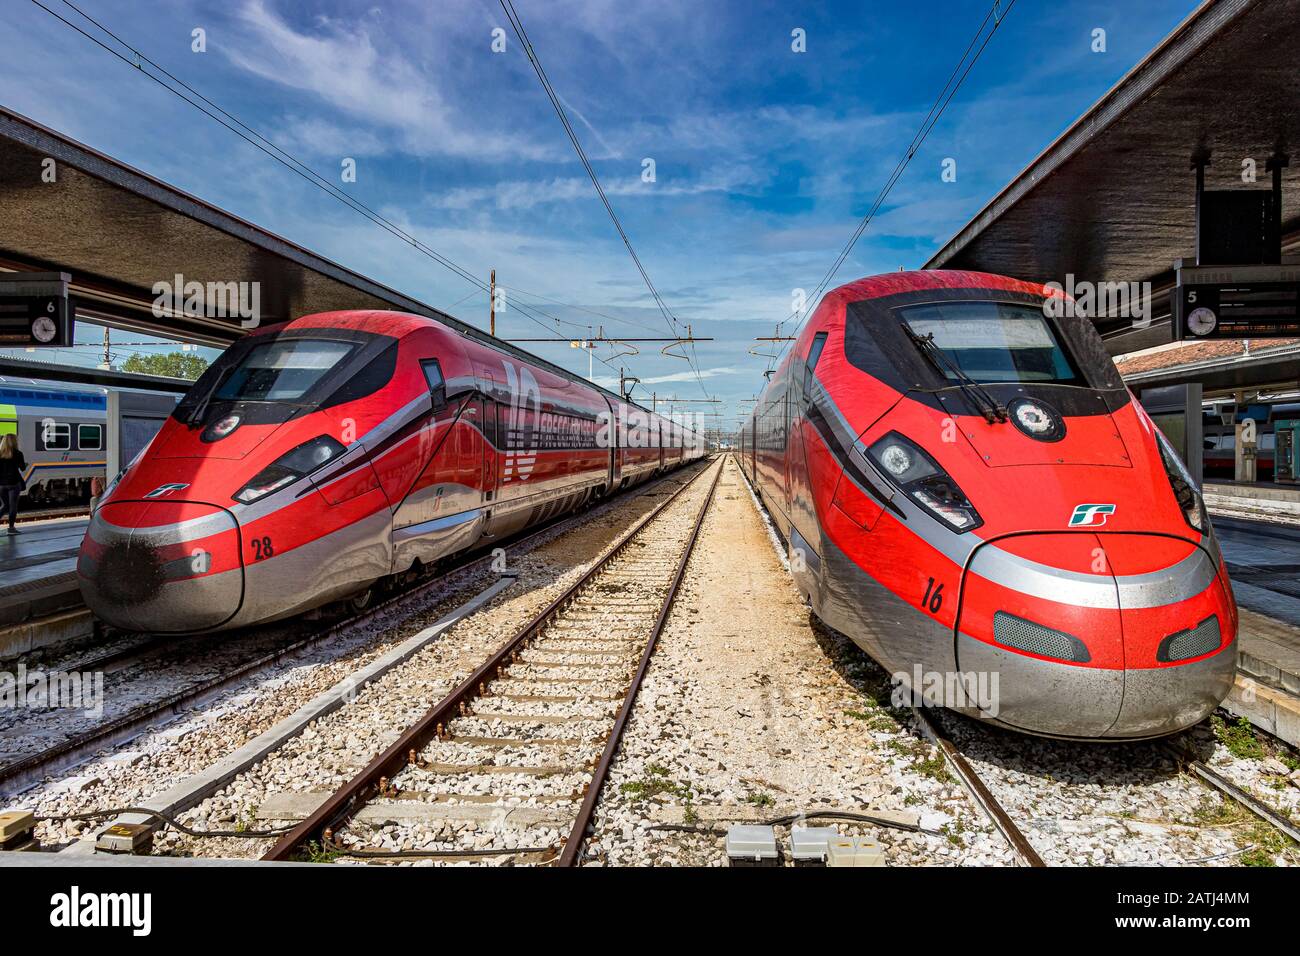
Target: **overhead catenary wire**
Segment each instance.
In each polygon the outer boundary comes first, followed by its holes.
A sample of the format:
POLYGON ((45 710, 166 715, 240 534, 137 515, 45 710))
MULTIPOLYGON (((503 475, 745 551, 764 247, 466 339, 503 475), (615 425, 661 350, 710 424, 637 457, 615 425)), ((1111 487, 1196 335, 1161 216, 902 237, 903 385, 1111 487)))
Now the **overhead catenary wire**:
MULTIPOLYGON (((596 317, 637 327, 644 330, 658 332, 658 328, 637 320, 625 317, 616 316, 572 303, 568 303, 548 296, 499 283, 498 286, 516 294, 520 294, 591 315, 596 317)), ((565 322, 579 328, 584 327, 578 323, 565 322)))
MULTIPOLYGON (((597 194, 652 297, 674 335, 679 334, 678 322, 654 284, 605 191, 596 172, 569 119, 565 108, 553 87, 529 38, 512 0, 500 0, 500 4, 526 55, 595 189, 597 194)), ((698 366, 698 360, 690 362, 704 395, 709 395, 698 366)))
POLYGON ((40 0, 30 1, 83 36, 223 126, 302 178, 329 193, 375 223, 472 284, 486 288, 482 281, 472 274, 333 184, 299 159, 178 78, 68 0, 60 1, 131 53, 131 58, 52 9, 40 0), (162 77, 176 84, 180 89, 170 85, 162 77))
MULTIPOLYGON (((236 135, 295 174, 348 206, 356 212, 475 287, 471 296, 489 292, 489 286, 471 272, 337 186, 292 154, 148 57, 121 36, 85 12, 71 0, 59 1, 128 52, 129 56, 58 12, 40 0, 31 0, 36 6, 236 135)), ((524 317, 543 327, 548 327, 537 317, 542 311, 516 302, 516 306, 524 317)), ((559 320, 547 315, 558 326, 559 320)))
MULTIPOLYGON (((1001 0, 994 0, 981 23, 895 168, 831 266, 806 301, 810 304, 802 312, 794 311, 780 324, 793 319, 798 320, 793 332, 797 333, 840 268, 843 264, 938 121, 991 40, 1015 5, 1016 0, 1009 0, 1003 8, 1001 0), (993 27, 985 33, 991 19, 993 27)), ((790 344, 786 342, 770 360, 767 369, 774 368, 790 344)))

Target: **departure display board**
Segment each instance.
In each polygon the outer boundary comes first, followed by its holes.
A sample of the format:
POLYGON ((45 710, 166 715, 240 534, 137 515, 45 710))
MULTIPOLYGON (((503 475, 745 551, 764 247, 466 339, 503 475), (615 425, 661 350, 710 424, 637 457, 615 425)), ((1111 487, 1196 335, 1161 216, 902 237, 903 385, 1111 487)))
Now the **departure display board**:
POLYGON ((1173 300, 1173 322, 1178 340, 1221 339, 1255 339, 1300 337, 1300 267, 1280 265, 1252 265, 1248 266, 1194 266, 1178 268, 1173 300))

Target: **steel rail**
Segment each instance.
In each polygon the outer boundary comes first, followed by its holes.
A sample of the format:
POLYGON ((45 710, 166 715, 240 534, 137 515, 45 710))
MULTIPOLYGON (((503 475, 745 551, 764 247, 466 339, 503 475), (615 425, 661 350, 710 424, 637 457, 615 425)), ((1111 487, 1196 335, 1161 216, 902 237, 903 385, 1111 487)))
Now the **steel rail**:
POLYGON ((1189 752, 1173 744, 1165 744, 1166 752, 1178 763, 1183 765, 1204 782, 1242 805, 1249 811, 1295 841, 1300 844, 1300 828, 1260 800, 1219 774, 1189 752))
POLYGON ((588 787, 577 817, 556 864, 561 867, 570 867, 576 864, 605 781, 612 763, 618 752, 624 729, 649 666, 658 640, 667 622, 689 564, 723 470, 720 466, 716 471, 689 538, 642 655, 638 669, 627 691, 614 725, 588 787))
POLYGON ((1047 865, 1024 834, 1017 826, 958 748, 922 710, 913 703, 912 712, 926 733, 935 743, 967 792, 1005 839, 1022 865, 1039 868, 1047 865))
MULTIPOLYGON (((45 749, 0 766, 0 790, 19 791, 41 780, 45 775, 79 764, 103 749, 117 746, 138 736, 163 715, 174 714, 201 704, 252 674, 372 620, 400 605, 417 600, 455 575, 490 563, 494 556, 489 550, 400 592, 359 614, 337 622, 326 629, 265 653, 230 670, 138 707, 45 749)), ((552 532, 578 516, 570 513, 516 538, 492 543, 495 548, 507 543, 516 548, 526 547, 535 539, 552 532)), ((102 661, 115 661, 130 656, 132 648, 119 652, 107 652, 102 661)), ((700 475, 702 471, 673 493, 678 494, 700 475)), ((656 486, 652 484, 638 490, 641 494, 656 486)), ((412 613, 418 613, 421 608, 412 608, 412 613)))
POLYGON ((293 830, 281 838, 261 859, 265 861, 287 861, 311 842, 324 846, 326 835, 350 818, 371 795, 380 791, 381 785, 413 761, 411 757, 456 717, 468 712, 469 702, 480 695, 485 687, 555 618, 656 518, 707 472, 707 468, 700 471, 644 516, 619 539, 617 543, 571 586, 526 624, 471 674, 440 701, 427 711, 392 744, 337 790, 293 830))
POLYGON ((75 506, 68 509, 32 509, 25 512, 20 510, 14 521, 18 524, 48 520, 89 517, 91 511, 85 506, 75 506))

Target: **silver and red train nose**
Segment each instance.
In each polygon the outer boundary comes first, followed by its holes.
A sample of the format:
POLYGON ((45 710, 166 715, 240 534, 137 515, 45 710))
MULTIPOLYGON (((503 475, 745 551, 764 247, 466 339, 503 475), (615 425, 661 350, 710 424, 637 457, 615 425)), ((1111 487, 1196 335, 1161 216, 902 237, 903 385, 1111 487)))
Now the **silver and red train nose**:
POLYGON ((87 606, 109 624, 129 630, 159 632, 199 631, 222 626, 237 614, 243 602, 244 582, 237 521, 228 510, 212 505, 190 502, 128 501, 106 503, 93 514, 78 558, 78 580, 87 606))
POLYGON ((1200 546, 1171 537, 1133 534, 1079 535, 1027 535, 980 545, 967 567, 957 628, 956 663, 961 674, 996 675, 995 720, 1016 729, 1054 736, 1131 739, 1165 735, 1195 724, 1214 710, 1232 687, 1236 669, 1236 609, 1219 571, 1214 545, 1200 546), (1028 556, 1055 554, 1050 564, 1028 556))

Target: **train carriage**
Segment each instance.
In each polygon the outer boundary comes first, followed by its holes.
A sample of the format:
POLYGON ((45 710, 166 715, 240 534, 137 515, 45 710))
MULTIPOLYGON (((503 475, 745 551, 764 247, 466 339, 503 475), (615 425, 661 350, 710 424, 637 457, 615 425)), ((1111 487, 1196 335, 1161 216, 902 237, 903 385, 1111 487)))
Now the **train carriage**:
POLYGON ((845 633, 918 694, 918 677, 955 675, 965 692, 948 705, 1023 732, 1089 739, 1134 739, 1171 733, 1203 719, 1225 697, 1235 675, 1237 612, 1223 561, 1201 495, 1172 447, 1126 389, 1089 320, 1073 315, 1065 298, 1032 284, 980 273, 933 271, 884 275, 851 283, 826 295, 764 391, 742 437, 742 463, 791 549, 794 580, 820 618, 845 633), (998 691, 991 702, 975 691, 975 681, 984 680, 998 691))
POLYGON ((25 501, 29 506, 54 506, 89 501, 92 480, 105 477, 106 457, 106 389, 0 376, 0 435, 11 433, 16 435, 27 463, 25 501))
POLYGON ((132 630, 187 632, 235 628, 283 618, 340 600, 364 605, 377 587, 399 582, 451 555, 511 534, 700 456, 698 437, 684 433, 693 450, 667 463, 663 448, 619 436, 658 418, 578 378, 482 336, 474 338, 432 319, 390 312, 337 312, 312 315, 259 331, 236 343, 198 380, 149 447, 111 483, 92 519, 77 562, 80 585, 88 606, 107 622, 132 630))

